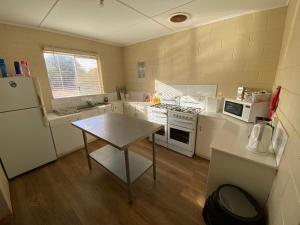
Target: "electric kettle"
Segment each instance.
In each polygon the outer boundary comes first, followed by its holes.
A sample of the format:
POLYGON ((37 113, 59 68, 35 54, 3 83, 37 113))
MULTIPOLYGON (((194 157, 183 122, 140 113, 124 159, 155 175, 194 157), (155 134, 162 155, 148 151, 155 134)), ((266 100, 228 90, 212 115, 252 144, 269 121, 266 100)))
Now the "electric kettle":
POLYGON ((264 121, 258 123, 254 125, 250 135, 249 140, 247 147, 247 149, 255 153, 264 154, 272 153, 272 146, 271 144, 273 132, 273 127, 269 121, 264 121))

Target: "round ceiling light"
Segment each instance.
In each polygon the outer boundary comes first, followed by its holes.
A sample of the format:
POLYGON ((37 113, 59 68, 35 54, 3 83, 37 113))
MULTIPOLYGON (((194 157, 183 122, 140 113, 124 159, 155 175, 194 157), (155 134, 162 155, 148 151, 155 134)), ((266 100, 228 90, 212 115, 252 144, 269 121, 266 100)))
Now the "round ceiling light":
POLYGON ((173 14, 169 17, 169 21, 175 23, 180 23, 184 22, 188 19, 190 18, 190 14, 182 12, 180 12, 178 13, 173 14))

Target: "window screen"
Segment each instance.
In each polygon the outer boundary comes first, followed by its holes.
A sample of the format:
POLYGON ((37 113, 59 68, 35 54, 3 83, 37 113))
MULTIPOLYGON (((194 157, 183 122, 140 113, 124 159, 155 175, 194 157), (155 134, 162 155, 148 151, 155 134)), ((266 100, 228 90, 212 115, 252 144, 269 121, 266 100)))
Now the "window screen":
POLYGON ((44 51, 44 57, 46 65, 51 88, 54 98, 60 98, 80 96, 93 95, 99 94, 103 93, 102 79, 101 78, 100 70, 98 67, 98 58, 95 56, 80 55, 54 51, 44 51))

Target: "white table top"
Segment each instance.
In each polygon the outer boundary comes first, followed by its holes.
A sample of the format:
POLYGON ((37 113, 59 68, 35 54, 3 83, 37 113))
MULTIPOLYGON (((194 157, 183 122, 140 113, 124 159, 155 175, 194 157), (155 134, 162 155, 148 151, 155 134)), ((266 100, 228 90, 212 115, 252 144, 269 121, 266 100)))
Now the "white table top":
POLYGON ((131 144, 146 137, 155 132, 159 130, 164 127, 162 125, 139 119, 134 118, 119 114, 113 113, 106 113, 101 115, 73 122, 71 123, 75 126, 87 132, 88 133, 106 141, 115 147, 119 149, 123 149, 127 147, 131 144))
POLYGON ((248 143, 248 136, 251 130, 251 125, 243 122, 236 123, 238 122, 233 122, 226 120, 222 128, 218 131, 211 145, 212 151, 216 150, 250 161, 272 168, 277 169, 277 166, 274 154, 262 155, 251 152, 246 147, 248 143))

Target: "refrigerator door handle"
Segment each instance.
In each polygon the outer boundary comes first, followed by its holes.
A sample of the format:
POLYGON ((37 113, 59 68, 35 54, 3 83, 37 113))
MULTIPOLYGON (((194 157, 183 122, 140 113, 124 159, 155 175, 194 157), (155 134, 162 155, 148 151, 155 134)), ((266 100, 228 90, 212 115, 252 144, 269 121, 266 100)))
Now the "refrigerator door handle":
POLYGON ((40 109, 42 114, 43 119, 45 116, 45 115, 43 107, 41 105, 40 109))
POLYGON ((37 95, 38 101, 40 105, 41 106, 42 106, 42 102, 41 97, 37 95))

